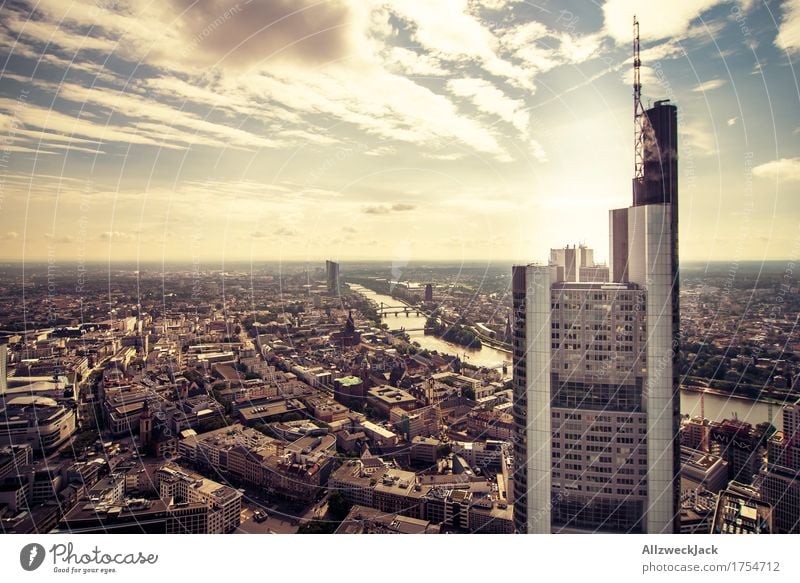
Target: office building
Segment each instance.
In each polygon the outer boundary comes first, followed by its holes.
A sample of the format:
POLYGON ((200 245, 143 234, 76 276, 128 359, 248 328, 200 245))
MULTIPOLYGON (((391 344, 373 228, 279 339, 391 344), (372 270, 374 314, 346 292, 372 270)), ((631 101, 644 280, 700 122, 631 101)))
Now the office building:
POLYGON ((550 254, 549 264, 558 267, 558 280, 584 282, 607 282, 609 278, 609 266, 595 263, 593 249, 581 244, 582 245, 551 249, 550 254))
POLYGON ((46 397, 28 396, 16 396, 6 402, 5 407, 0 408, 0 447, 28 444, 37 452, 50 453, 67 440, 76 431, 76 416, 74 410, 58 404, 55 400, 46 397))
POLYGON ((417 436, 411 439, 411 448, 410 457, 412 461, 419 462, 432 465, 436 464, 438 457, 439 449, 442 443, 438 438, 417 436))
POLYGON ((413 518, 399 514, 388 514, 382 511, 364 506, 354 505, 337 529, 334 534, 439 534, 441 530, 439 526, 422 519, 413 518))
POLYGON ((339 263, 328 260, 326 262, 326 275, 327 289, 328 293, 339 296, 340 290, 340 268, 339 263))
POLYGON ((393 408, 397 407, 409 412, 417 407, 417 400, 409 393, 402 389, 395 388, 388 385, 383 385, 372 388, 367 391, 367 404, 375 409, 377 413, 386 418, 390 417, 390 412, 393 408))
POLYGON ((6 394, 7 390, 7 338, 0 338, 0 396, 6 394))
POLYGON ((201 475, 192 472, 174 463, 167 463, 155 473, 160 498, 171 509, 182 504, 201 504, 207 507, 205 533, 212 534, 230 533, 240 525, 242 493, 231 487, 220 484, 201 475))
POLYGON ((22 474, 23 467, 31 463, 33 459, 33 451, 30 444, 20 444, 16 445, 10 445, 0 449, 0 480, 9 477, 17 476, 22 474))
POLYGON ((740 420, 734 419, 726 419, 721 422, 712 422, 708 424, 711 451, 729 462, 729 479, 744 484, 750 484, 760 468, 763 456, 759 453, 764 442, 764 434, 762 430, 740 420))
POLYGON ((721 457, 682 446, 681 451, 681 475, 683 484, 682 490, 702 488, 713 493, 718 493, 726 487, 728 481, 729 464, 721 457))
POLYGON ((719 498, 718 494, 710 492, 702 487, 682 489, 681 500, 681 534, 710 534, 719 498))
POLYGON ((727 490, 720 494, 712 523, 711 534, 769 534, 774 532, 774 521, 770 505, 761 500, 757 490, 747 485, 732 481, 727 490))
POLYGON ((783 431, 775 434, 769 439, 767 464, 760 470, 762 498, 773 507, 773 513, 775 532, 796 534, 800 532, 800 400, 783 408, 783 431))
POLYGON ((178 504, 172 504, 168 501, 125 497, 125 476, 112 474, 92 486, 78 503, 63 516, 58 527, 58 532, 101 534, 113 533, 118 534, 208 534, 207 525, 209 521, 209 508, 204 502, 182 502, 178 504))
POLYGON ((558 253, 552 265, 515 266, 512 273, 515 454, 515 526, 518 533, 603 532, 668 533, 680 531, 679 492, 680 470, 678 360, 679 332, 679 292, 677 250, 677 107, 662 101, 644 112, 637 81, 635 101, 639 131, 631 207, 610 211, 610 281, 577 282, 582 249, 565 249, 563 268, 558 253))
POLYGON ((440 422, 440 411, 438 407, 434 406, 428 406, 416 409, 408 410, 398 407, 394 407, 390 409, 389 418, 394 429, 409 441, 419 436, 433 436, 439 434, 440 422))

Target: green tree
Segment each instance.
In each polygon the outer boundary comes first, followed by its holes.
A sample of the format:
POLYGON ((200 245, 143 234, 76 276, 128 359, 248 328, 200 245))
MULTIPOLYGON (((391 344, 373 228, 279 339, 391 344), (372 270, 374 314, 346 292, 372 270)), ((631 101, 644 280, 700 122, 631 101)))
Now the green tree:
POLYGON ((339 491, 335 491, 328 497, 328 511, 332 518, 339 521, 343 520, 349 512, 352 506, 339 491))

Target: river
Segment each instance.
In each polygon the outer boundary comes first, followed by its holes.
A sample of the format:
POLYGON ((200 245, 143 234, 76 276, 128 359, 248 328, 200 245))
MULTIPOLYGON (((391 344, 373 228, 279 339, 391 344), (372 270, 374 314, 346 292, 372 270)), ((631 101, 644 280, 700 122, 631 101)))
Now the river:
MULTIPOLYGON (((499 368, 504 364, 508 364, 508 374, 511 375, 511 353, 496 349, 484 344, 481 349, 471 349, 444 340, 432 335, 426 335, 423 330, 427 319, 425 316, 399 314, 399 315, 390 314, 382 317, 382 321, 388 325, 390 330, 398 330, 405 328, 412 342, 416 342, 423 348, 443 354, 458 355, 465 362, 478 367, 499 368)), ((406 303, 390 296, 378 293, 356 284, 347 284, 355 291, 379 305, 382 302, 388 305, 394 306, 406 303)))
MULTIPOLYGON (((423 348, 443 354, 457 354, 466 362, 476 366, 489 367, 500 367, 504 363, 508 364, 508 375, 511 375, 511 353, 485 345, 479 350, 466 348, 424 333, 425 316, 407 315, 403 314, 395 315, 391 314, 383 317, 382 321, 388 325, 390 330, 407 329, 409 337, 423 348)), ((766 403, 756 402, 747 399, 733 398, 709 394, 705 394, 705 414, 708 419, 720 421, 734 416, 753 425, 768 420, 769 407, 766 403)), ((700 393, 681 391, 681 413, 693 416, 700 415, 700 393)), ((378 304, 382 303, 394 306, 406 303, 390 296, 378 293, 356 284, 348 284, 352 289, 378 304)), ((781 406, 776 405, 772 407, 773 424, 778 430, 782 430, 781 406)))
MULTIPOLYGON (((748 399, 734 398, 710 394, 706 394, 704 400, 705 416, 710 419, 720 421, 726 418, 731 418, 735 415, 741 420, 754 425, 769 419, 769 404, 753 401, 748 399)), ((700 393, 681 391, 681 412, 693 416, 699 416, 701 411, 700 398, 700 393)), ((782 417, 780 405, 772 405, 772 423, 778 430, 782 430, 782 417)))

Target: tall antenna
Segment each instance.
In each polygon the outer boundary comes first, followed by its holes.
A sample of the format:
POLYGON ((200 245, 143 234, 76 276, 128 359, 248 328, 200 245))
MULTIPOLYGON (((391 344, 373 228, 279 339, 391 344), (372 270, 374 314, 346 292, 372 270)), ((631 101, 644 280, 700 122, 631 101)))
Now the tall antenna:
POLYGON ((644 112, 641 101, 641 95, 642 89, 640 67, 641 67, 640 50, 639 21, 634 14, 633 21, 633 56, 634 78, 633 84, 634 90, 634 152, 635 160, 634 179, 639 182, 643 181, 644 175, 644 131, 643 122, 644 112))

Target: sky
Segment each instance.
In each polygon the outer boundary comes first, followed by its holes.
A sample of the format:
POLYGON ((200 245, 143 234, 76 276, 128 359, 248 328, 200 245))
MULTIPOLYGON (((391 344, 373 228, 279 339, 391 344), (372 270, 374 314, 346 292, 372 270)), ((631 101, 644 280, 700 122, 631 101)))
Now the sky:
POLYGON ((633 13, 641 23, 644 103, 669 98, 679 107, 680 253, 684 261, 793 260, 800 252, 800 93, 795 64, 800 54, 800 0, 543 1, 489 0, 41 0, 0 2, 0 260, 80 264, 95 261, 191 261, 200 265, 243 260, 469 260, 542 261, 550 248, 583 242, 607 258, 608 209, 630 206, 634 142, 631 45, 633 13))

